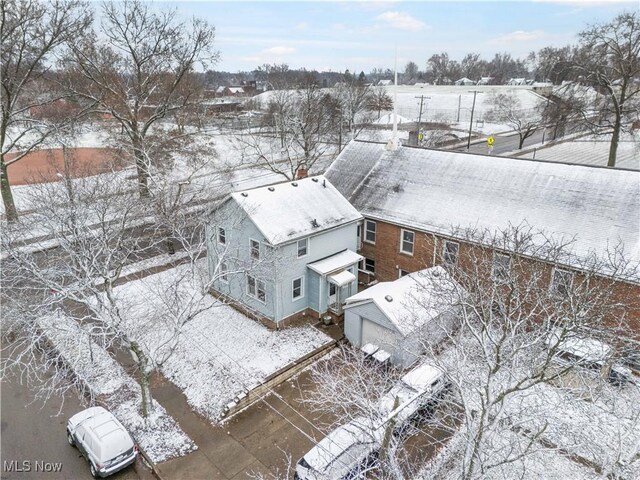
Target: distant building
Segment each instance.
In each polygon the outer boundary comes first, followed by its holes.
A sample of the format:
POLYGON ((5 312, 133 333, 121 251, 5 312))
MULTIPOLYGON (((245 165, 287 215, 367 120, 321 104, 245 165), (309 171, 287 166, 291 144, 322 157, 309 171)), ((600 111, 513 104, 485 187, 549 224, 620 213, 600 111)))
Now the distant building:
POLYGON ((455 85, 462 86, 471 86, 476 85, 476 82, 466 77, 464 77, 454 82, 455 85))
POLYGON ((476 85, 480 86, 485 85, 489 85, 492 83, 493 79, 493 77, 481 77, 479 81, 478 81, 476 85))
POLYGON ((515 86, 527 85, 527 80, 524 78, 510 78, 506 83, 506 85, 515 86))
POLYGON ((394 84, 393 80, 385 79, 381 79, 383 80, 379 80, 377 84, 379 86, 389 86, 394 84))

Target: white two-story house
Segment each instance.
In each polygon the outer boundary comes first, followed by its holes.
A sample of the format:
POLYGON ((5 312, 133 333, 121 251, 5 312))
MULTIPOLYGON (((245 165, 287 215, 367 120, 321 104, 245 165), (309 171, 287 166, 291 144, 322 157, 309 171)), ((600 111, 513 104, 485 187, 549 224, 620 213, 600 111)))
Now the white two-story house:
POLYGON ((345 299, 357 292, 357 264, 363 257, 356 253, 358 242, 358 225, 363 218, 327 179, 320 176, 232 193, 216 208, 207 227, 208 259, 213 291, 225 296, 240 307, 279 326, 304 315, 320 317, 329 310, 340 315, 345 299))

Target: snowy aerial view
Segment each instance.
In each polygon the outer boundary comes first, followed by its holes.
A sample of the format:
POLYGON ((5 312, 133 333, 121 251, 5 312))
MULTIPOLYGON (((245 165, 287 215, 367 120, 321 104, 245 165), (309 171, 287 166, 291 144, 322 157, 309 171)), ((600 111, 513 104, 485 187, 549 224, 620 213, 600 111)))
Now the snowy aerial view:
POLYGON ((317 480, 362 479, 385 480, 640 480, 640 9, 637 0, 388 1, 74 0, 0 0, 0 105, 0 337, 1 479, 317 480))

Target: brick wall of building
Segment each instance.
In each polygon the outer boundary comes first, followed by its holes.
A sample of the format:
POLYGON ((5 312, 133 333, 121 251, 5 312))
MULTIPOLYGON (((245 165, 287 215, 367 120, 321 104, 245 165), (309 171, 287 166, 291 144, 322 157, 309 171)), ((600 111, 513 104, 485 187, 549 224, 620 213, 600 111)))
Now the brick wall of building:
MULTIPOLYGON (((460 267, 465 271, 471 271, 473 259, 486 254, 490 260, 482 262, 486 267, 486 275, 490 279, 493 250, 474 244, 466 243, 425 232, 415 231, 414 252, 412 256, 401 252, 401 235, 403 227, 385 222, 376 221, 376 236, 375 243, 364 241, 365 233, 363 225, 361 255, 376 262, 374 275, 360 272, 359 281, 362 287, 375 280, 379 282, 392 281, 399 278, 401 270, 410 273, 437 265, 443 265, 443 251, 445 242, 453 242, 459 245, 458 258, 460 267)), ((609 315, 612 326, 621 320, 640 342, 640 285, 603 278, 599 280, 603 288, 611 292, 609 301, 621 304, 616 313, 609 315)), ((554 266, 546 263, 540 280, 542 288, 547 288, 551 281, 554 266)), ((535 271, 541 272, 539 263, 535 271)), ((524 265, 531 260, 520 263, 524 265)))

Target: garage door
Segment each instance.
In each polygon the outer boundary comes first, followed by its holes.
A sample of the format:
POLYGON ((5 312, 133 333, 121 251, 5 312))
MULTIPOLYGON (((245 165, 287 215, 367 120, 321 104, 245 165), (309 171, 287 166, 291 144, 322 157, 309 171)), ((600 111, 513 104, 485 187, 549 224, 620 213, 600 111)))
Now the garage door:
POLYGON ((362 344, 372 343, 387 351, 392 354, 394 354, 400 339, 400 334, 382 326, 363 317, 362 330, 362 344))

